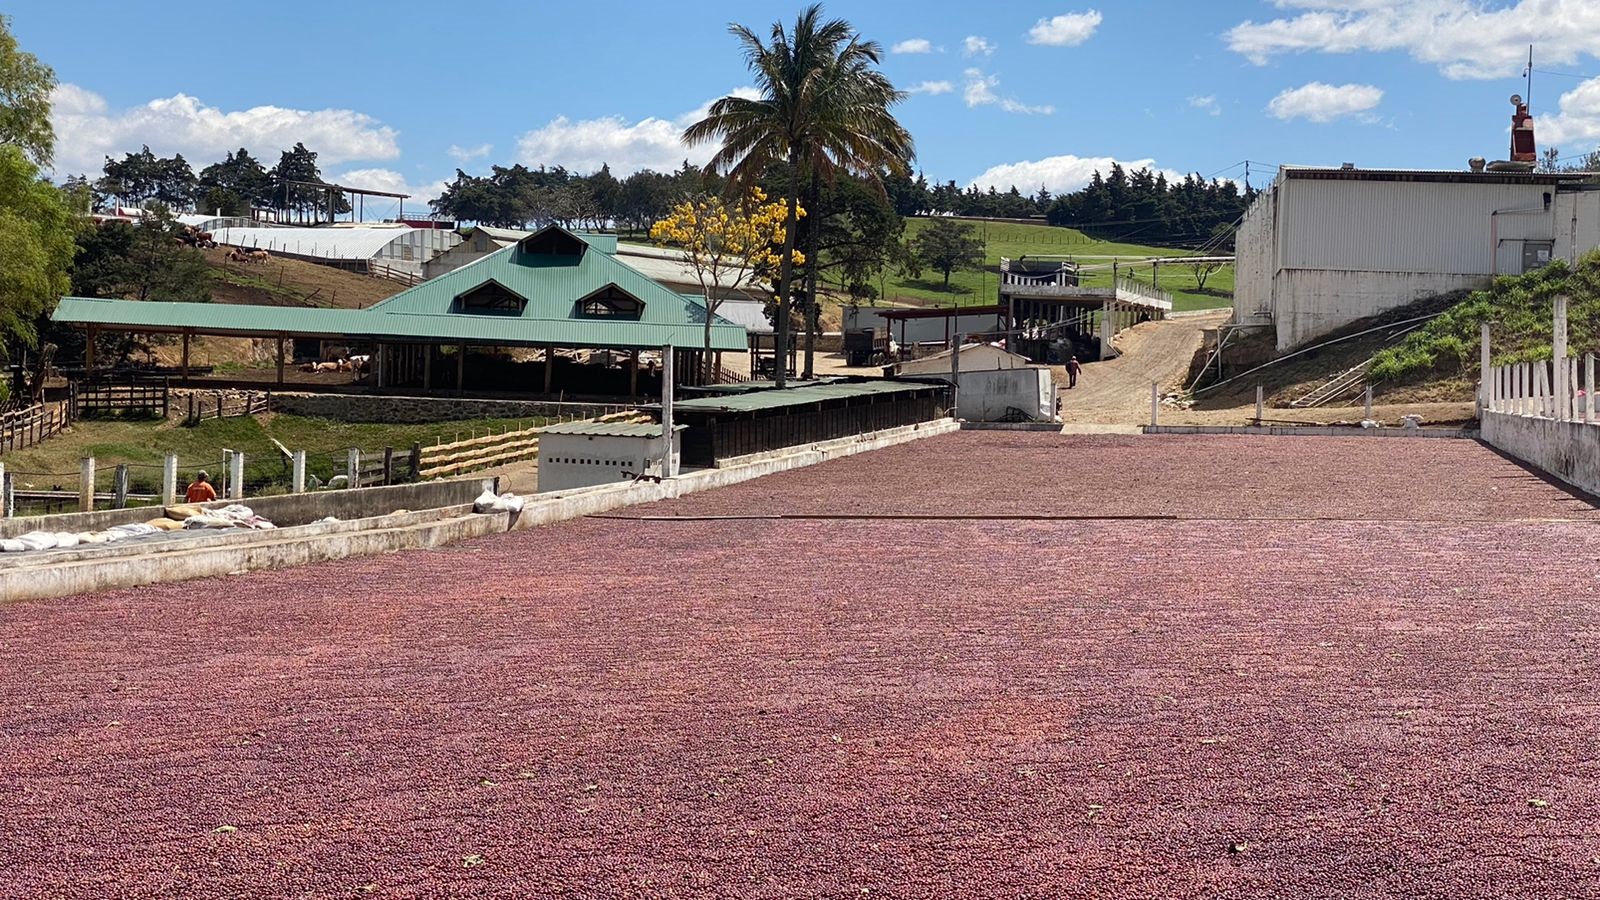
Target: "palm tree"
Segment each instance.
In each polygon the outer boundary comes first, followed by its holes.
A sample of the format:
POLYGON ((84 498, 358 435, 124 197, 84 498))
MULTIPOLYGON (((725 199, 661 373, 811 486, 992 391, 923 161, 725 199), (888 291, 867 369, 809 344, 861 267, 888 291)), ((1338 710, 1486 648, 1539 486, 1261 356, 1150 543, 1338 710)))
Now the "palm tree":
POLYGON ((906 97, 877 68, 882 52, 879 44, 863 40, 848 22, 838 19, 823 21, 821 4, 813 4, 798 16, 791 31, 774 22, 767 42, 743 25, 731 24, 729 31, 739 40, 761 96, 757 99, 730 96, 714 101, 704 119, 687 127, 682 138, 691 145, 719 140, 722 146, 707 165, 709 171, 727 173, 732 191, 753 185, 774 166, 787 166, 785 243, 779 273, 775 382, 783 387, 789 332, 789 306, 800 194, 814 175, 831 180, 838 170, 853 172, 881 185, 880 171, 906 174, 914 154, 912 138, 889 110, 906 97))

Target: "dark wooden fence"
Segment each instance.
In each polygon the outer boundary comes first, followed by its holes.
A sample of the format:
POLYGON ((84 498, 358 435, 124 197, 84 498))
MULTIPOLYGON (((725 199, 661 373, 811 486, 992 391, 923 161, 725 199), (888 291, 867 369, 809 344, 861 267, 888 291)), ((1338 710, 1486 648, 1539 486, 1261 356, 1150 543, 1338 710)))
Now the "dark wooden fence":
POLYGON ((35 405, 0 415, 0 452, 22 449, 32 446, 64 429, 72 420, 72 405, 69 400, 35 405))
POLYGON ((137 415, 166 418, 170 396, 168 379, 163 378, 158 381, 84 381, 72 383, 68 391, 72 417, 76 419, 93 416, 137 415))

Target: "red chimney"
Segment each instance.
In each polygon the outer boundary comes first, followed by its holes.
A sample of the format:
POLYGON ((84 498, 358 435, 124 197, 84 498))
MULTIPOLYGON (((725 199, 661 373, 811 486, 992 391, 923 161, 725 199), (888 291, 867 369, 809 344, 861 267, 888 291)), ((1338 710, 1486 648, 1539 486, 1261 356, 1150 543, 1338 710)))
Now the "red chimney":
POLYGON ((1534 163, 1538 161, 1534 133, 1533 119, 1522 96, 1513 94, 1510 99, 1515 108, 1512 118, 1510 161, 1534 163))

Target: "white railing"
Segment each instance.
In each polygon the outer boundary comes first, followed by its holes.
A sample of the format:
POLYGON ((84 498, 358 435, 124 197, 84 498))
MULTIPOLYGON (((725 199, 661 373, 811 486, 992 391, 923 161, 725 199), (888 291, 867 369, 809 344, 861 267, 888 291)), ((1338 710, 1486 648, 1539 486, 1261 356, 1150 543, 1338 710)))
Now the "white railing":
POLYGON ((1154 305, 1170 310, 1172 306, 1172 294, 1129 278, 1119 278, 1116 283, 1116 289, 1120 299, 1126 300, 1131 299, 1122 295, 1127 294, 1150 302, 1154 305))
POLYGON ((1484 408, 1492 412, 1573 422, 1594 423, 1595 355, 1588 354, 1581 358, 1559 358, 1555 360, 1508 364, 1490 367, 1483 394, 1484 408))

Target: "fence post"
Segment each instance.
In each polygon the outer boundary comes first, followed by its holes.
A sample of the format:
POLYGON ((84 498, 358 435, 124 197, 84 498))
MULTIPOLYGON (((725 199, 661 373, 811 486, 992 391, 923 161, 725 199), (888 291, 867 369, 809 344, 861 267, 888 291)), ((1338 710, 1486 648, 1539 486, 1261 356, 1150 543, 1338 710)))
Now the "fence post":
POLYGON ((113 493, 113 508, 118 509, 126 508, 127 502, 129 469, 127 464, 118 464, 114 470, 113 493))
POLYGON ((161 493, 161 502, 163 506, 169 506, 176 503, 178 459, 176 454, 169 453, 164 456, 161 493))
POLYGON ((355 448, 349 448, 347 455, 347 487, 355 488, 360 486, 360 451, 355 448))
POLYGON ((292 460, 291 493, 304 493, 306 483, 306 450, 293 451, 292 460))
POLYGON ((1491 378, 1490 325, 1487 321, 1480 325, 1480 387, 1479 400, 1480 410, 1487 410, 1492 408, 1491 378))
POLYGON ((1264 387, 1258 384, 1256 388, 1255 417, 1255 425, 1259 427, 1262 423, 1264 411, 1264 387))
POLYGON ((1593 423, 1595 380, 1595 358, 1593 354, 1585 354, 1585 396, 1583 406, 1583 419, 1586 425, 1593 423))
POLYGON ((393 468, 394 452, 392 447, 385 447, 383 454, 383 465, 382 474, 383 484, 387 486, 393 484, 393 468))
POLYGON ((410 452, 410 465, 409 480, 413 482, 421 481, 421 446, 420 442, 414 442, 410 452))
POLYGON ((6 490, 10 484, 10 473, 6 471, 3 463, 0 463, 0 517, 10 517, 7 512, 8 506, 6 502, 6 490))
POLYGON ((1158 425, 1159 396, 1159 388, 1157 383, 1152 380, 1150 388, 1150 424, 1153 428, 1158 425))
POLYGON ((0 516, 10 518, 15 516, 14 481, 14 475, 10 472, 5 472, 0 481, 0 516))
POLYGON ((1364 417, 1367 421, 1372 419, 1372 387, 1369 383, 1364 390, 1364 417))
POLYGON ((94 507, 95 467, 95 459, 91 457, 83 457, 80 461, 80 481, 79 504, 80 511, 92 511, 94 507))
POLYGON ((230 460, 230 467, 228 491, 228 499, 244 499, 244 453, 240 451, 234 451, 230 460))

